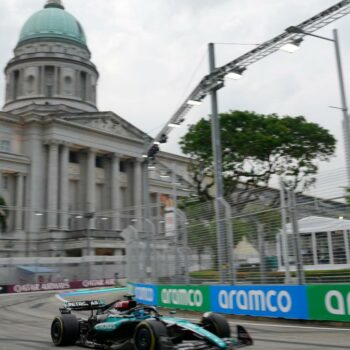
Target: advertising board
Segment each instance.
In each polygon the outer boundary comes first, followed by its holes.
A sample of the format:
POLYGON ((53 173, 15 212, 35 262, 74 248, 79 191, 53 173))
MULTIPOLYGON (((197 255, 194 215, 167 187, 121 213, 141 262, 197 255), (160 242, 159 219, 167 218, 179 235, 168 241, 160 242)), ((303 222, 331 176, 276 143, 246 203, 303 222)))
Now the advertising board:
POLYGON ((307 296, 310 320, 322 320, 341 321, 350 322, 350 285, 339 285, 311 285, 307 286, 307 296))
POLYGON ((157 305, 158 300, 157 299, 157 286, 153 285, 145 284, 129 284, 129 287, 131 291, 131 293, 135 295, 135 299, 139 302, 148 305, 157 305))
POLYGON ((159 285, 158 288, 158 305, 164 307, 187 310, 196 311, 210 311, 210 294, 208 286, 195 286, 167 285, 159 285))
POLYGON ((301 319, 308 319, 306 289, 304 286, 261 286, 255 285, 253 286, 211 286, 210 289, 212 311, 229 314, 258 316, 271 317, 277 317, 301 319))
POLYGON ((70 289, 85 288, 89 288, 109 286, 115 286, 115 278, 110 279, 90 280, 79 280, 73 281, 55 282, 39 283, 27 284, 23 284, 11 285, 7 286, 7 293, 14 293, 33 292, 40 291, 61 290, 70 289))

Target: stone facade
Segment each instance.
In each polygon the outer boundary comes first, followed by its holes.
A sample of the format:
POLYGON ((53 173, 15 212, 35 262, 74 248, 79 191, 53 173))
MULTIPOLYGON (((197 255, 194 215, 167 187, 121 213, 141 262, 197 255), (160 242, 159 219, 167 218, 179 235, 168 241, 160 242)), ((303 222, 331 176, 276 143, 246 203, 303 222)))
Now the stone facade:
MULTIPOLYGON (((123 255, 126 247, 119 233, 133 221, 138 230, 143 230, 143 184, 144 164, 142 156, 146 144, 152 140, 149 136, 113 112, 99 112, 96 106, 98 71, 90 59, 91 55, 87 47, 66 38, 39 37, 18 43, 14 51, 14 56, 5 68, 6 82, 5 104, 0 116, 0 195, 6 199, 8 212, 8 231, 0 234, 0 238, 9 244, 0 244, 0 257, 13 256, 48 256, 123 255), (94 213, 94 217, 88 217, 87 213, 94 213)), ((173 192, 173 185, 169 179, 161 177, 161 171, 171 169, 180 174, 184 182, 188 181, 187 168, 188 158, 160 152, 158 168, 149 173, 149 194, 152 205, 152 218, 158 231, 162 231, 161 220, 162 216, 160 198, 173 192)), ((177 188, 178 196, 188 196, 187 190, 177 188)), ((64 11, 61 6, 57 11, 64 11)))

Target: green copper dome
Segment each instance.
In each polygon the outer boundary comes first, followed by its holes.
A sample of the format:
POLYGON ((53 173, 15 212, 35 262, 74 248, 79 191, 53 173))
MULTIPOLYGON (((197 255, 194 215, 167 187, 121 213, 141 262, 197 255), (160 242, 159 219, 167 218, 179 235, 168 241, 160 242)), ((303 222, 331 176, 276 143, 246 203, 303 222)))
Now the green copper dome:
POLYGON ((81 25, 72 15, 65 11, 60 1, 56 0, 49 0, 44 9, 34 14, 27 20, 22 29, 20 35, 19 43, 29 40, 45 38, 52 39, 56 38, 73 41, 86 46, 86 39, 84 31, 81 25))

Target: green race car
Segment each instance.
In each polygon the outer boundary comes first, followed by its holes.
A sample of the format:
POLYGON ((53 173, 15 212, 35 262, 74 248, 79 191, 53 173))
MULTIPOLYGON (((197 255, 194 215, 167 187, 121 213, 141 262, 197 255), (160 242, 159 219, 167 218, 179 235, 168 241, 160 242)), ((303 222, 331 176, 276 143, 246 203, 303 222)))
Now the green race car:
POLYGON ((64 307, 60 309, 60 316, 55 317, 51 326, 51 335, 53 343, 57 346, 67 346, 77 344, 92 348, 107 349, 117 349, 124 350, 128 349, 143 350, 177 350, 204 349, 208 350, 221 349, 234 349, 254 344, 251 337, 242 326, 237 326, 237 338, 231 338, 231 330, 228 322, 222 315, 209 312, 205 313, 197 324, 182 318, 174 317, 174 315, 165 316, 160 314, 156 307, 139 304, 134 300, 132 296, 128 295, 122 300, 107 304, 100 300, 65 302, 64 307), (72 313, 72 311, 90 311, 90 315, 79 317, 72 313))

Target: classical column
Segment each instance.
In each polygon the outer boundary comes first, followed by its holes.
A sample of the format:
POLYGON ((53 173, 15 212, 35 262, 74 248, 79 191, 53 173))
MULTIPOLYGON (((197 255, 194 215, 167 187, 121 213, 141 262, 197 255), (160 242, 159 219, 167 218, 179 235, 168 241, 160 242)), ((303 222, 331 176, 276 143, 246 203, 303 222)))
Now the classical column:
POLYGON ((112 230, 120 230, 120 212, 121 206, 120 175, 120 157, 117 153, 113 153, 111 159, 111 172, 110 176, 111 182, 111 198, 112 220, 112 230))
POLYGON ((42 66, 41 69, 41 75, 40 79, 41 89, 41 95, 45 97, 46 91, 46 86, 45 81, 46 83, 45 70, 45 66, 42 66))
POLYGON ((64 143, 61 148, 60 169, 60 227, 63 231, 68 229, 68 223, 69 189, 68 163, 69 159, 69 149, 68 144, 64 143))
MULTIPOLYGON (((86 193, 86 197, 87 203, 86 210, 89 212, 95 212, 96 190, 96 179, 95 168, 96 156, 96 152, 93 148, 88 150, 87 163, 86 175, 87 179, 86 184, 87 184, 86 193)), ((95 227, 95 218, 90 218, 89 223, 90 229, 94 229, 95 227)))
POLYGON ((142 217, 143 219, 142 210, 142 187, 143 189, 142 182, 142 159, 136 159, 134 163, 134 205, 135 209, 134 213, 137 220, 136 225, 137 229, 141 230, 142 228, 142 217))
POLYGON ((161 212, 161 193, 157 192, 156 195, 156 214, 157 226, 156 224, 157 229, 157 233, 160 234, 161 232, 162 225, 161 223, 162 219, 161 212))
POLYGON ((47 191, 48 201, 47 199, 48 207, 48 228, 53 229, 57 229, 57 221, 58 199, 58 143, 53 141, 53 142, 49 143, 49 148, 48 171, 48 180, 47 184, 48 184, 47 191))
POLYGON ((24 187, 24 175, 21 173, 17 173, 16 176, 16 205, 15 226, 15 230, 18 231, 22 231, 23 229, 23 197, 24 191, 23 193, 24 187))

